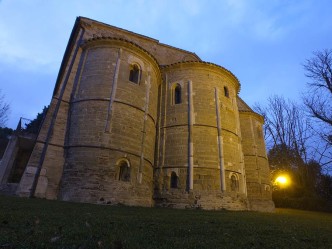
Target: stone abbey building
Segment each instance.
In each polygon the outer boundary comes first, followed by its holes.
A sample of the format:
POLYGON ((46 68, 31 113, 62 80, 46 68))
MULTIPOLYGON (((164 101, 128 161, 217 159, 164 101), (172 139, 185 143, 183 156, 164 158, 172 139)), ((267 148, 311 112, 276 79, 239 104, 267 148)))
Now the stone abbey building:
MULTIPOLYGON (((233 73, 219 65, 203 61, 194 53, 163 44, 154 39, 83 17, 77 17, 60 69, 49 108, 16 189, 16 195, 81 202, 146 206, 163 206, 179 208, 192 208, 272 211, 274 207, 271 196, 270 176, 262 128, 264 119, 252 110, 238 95, 240 88, 240 82, 233 73)), ((7 181, 15 164, 2 171, 2 184, 7 181)))

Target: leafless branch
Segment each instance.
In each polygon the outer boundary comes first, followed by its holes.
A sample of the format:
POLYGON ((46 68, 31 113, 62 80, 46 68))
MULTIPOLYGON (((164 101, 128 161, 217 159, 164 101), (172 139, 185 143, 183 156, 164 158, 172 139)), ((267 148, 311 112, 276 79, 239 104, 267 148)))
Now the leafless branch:
POLYGON ((9 110, 10 110, 9 104, 5 102, 5 97, 1 92, 1 88, 0 90, 0 127, 4 127, 4 126, 8 119, 9 110))

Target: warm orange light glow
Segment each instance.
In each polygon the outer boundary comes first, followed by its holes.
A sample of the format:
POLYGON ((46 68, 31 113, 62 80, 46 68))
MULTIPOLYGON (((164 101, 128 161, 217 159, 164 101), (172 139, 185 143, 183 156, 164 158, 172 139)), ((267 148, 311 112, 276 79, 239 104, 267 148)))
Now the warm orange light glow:
POLYGON ((282 176, 280 176, 276 178, 276 182, 280 183, 281 184, 286 184, 287 182, 287 181, 286 177, 282 176))
POLYGON ((279 176, 275 179, 275 184, 280 185, 278 186, 284 187, 290 184, 289 178, 287 176, 283 175, 279 176))

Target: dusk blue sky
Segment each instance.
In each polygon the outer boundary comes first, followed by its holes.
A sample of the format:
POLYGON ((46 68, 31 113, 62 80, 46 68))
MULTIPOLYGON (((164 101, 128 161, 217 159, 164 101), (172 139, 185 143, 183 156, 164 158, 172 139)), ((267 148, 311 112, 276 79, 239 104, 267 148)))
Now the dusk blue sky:
POLYGON ((194 52, 204 60, 223 66, 233 72, 241 82, 240 96, 251 106, 256 102, 264 103, 270 95, 277 94, 296 100, 300 100, 300 95, 305 89, 306 81, 302 65, 306 59, 312 57, 312 52, 332 47, 332 1, 328 0, 125 0, 93 0, 0 0, 0 87, 12 109, 6 126, 13 128, 17 125, 20 116, 32 119, 49 103, 63 55, 74 23, 77 16, 83 16, 157 39, 162 43, 194 52))

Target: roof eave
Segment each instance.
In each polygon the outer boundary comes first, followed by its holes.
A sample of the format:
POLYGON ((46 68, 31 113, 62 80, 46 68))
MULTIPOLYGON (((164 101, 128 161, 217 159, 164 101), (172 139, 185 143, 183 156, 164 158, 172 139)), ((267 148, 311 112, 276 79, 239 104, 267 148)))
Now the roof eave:
POLYGON ((81 17, 77 17, 74 25, 68 42, 66 47, 62 61, 60 67, 56 81, 55 87, 53 91, 53 97, 57 92, 59 87, 66 69, 66 64, 67 66, 71 53, 72 49, 74 46, 81 27, 81 17))

